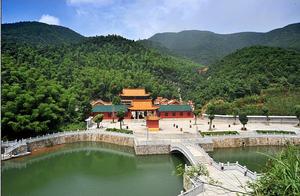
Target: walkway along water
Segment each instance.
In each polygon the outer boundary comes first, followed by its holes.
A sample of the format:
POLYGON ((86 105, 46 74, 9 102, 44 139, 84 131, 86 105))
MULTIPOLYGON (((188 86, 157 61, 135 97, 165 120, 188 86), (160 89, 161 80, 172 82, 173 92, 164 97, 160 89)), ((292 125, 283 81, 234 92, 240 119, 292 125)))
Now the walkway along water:
POLYGON ((274 144, 283 144, 289 141, 299 144, 300 142, 300 138, 299 134, 295 135, 278 135, 246 134, 235 136, 224 136, 199 138, 169 139, 142 140, 133 135, 103 131, 105 129, 94 129, 85 131, 61 132, 52 134, 48 134, 40 137, 24 139, 12 142, 2 142, 2 146, 4 146, 4 152, 2 155, 2 160, 8 159, 22 155, 28 154, 32 151, 41 148, 55 145, 80 141, 98 141, 134 147, 135 151, 137 155, 154 154, 165 154, 177 151, 182 153, 189 161, 193 165, 202 164, 206 166, 212 178, 222 183, 221 187, 210 185, 200 176, 194 179, 187 177, 184 178, 186 192, 183 192, 179 195, 198 195, 204 193, 207 195, 217 195, 221 194, 230 195, 235 195, 235 192, 243 192, 245 191, 244 187, 247 181, 255 180, 258 177, 256 173, 248 170, 245 166, 242 166, 237 163, 216 163, 205 151, 200 145, 207 147, 208 145, 217 146, 224 141, 231 139, 234 145, 244 145, 241 141, 248 139, 249 144, 257 144, 257 142, 262 142, 262 144, 274 144), (238 144, 235 140, 240 138, 241 140, 238 144))

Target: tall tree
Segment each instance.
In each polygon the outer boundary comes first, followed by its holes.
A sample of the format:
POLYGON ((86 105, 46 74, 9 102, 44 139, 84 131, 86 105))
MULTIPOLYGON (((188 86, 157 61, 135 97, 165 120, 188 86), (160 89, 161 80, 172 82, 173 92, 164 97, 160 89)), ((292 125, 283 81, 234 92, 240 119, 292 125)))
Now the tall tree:
POLYGON ((248 121, 248 118, 246 112, 245 113, 244 111, 239 114, 239 119, 242 125, 243 125, 242 130, 246 130, 245 124, 246 125, 248 121))
POLYGON ((93 119, 94 122, 97 123, 97 128, 99 128, 99 126, 103 119, 104 115, 102 114, 97 114, 93 119))
POLYGON ((122 129, 122 123, 124 119, 125 115, 125 111, 123 110, 119 110, 117 113, 118 120, 120 124, 120 129, 122 129))
POLYGON ((209 126, 209 130, 212 130, 212 123, 215 117, 215 112, 216 108, 215 105, 210 103, 210 104, 207 105, 207 109, 206 112, 208 115, 209 121, 210 119, 209 126))
POLYGON ((269 119, 270 121, 269 114, 270 113, 268 108, 264 106, 262 109, 263 115, 267 116, 266 117, 267 125, 269 125, 269 119))
POLYGON ((239 113, 239 109, 237 107, 233 107, 231 111, 232 116, 233 114, 234 120, 233 125, 237 125, 236 124, 237 117, 239 113))
POLYGON ((197 119, 201 113, 201 110, 199 109, 194 109, 193 113, 194 115, 194 122, 195 126, 197 123, 197 119))

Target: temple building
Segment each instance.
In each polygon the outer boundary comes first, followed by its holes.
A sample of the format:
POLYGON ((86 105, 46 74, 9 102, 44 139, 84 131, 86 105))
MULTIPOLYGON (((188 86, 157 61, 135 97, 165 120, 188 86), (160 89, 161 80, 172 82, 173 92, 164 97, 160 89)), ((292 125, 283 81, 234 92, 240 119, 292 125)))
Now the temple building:
POLYGON ((131 114, 128 110, 128 106, 126 105, 97 105, 92 108, 92 116, 94 116, 101 113, 102 114, 104 115, 103 119, 117 119, 117 115, 116 117, 117 112, 121 110, 125 111, 125 119, 129 119, 131 118, 131 114))
POLYGON ((127 88, 125 88, 121 91, 123 92, 119 95, 121 99, 121 103, 123 104, 130 105, 132 104, 132 100, 145 100, 150 99, 150 94, 146 92, 144 88, 137 88, 133 89, 127 88))
POLYGON ((169 118, 193 118, 192 109, 191 105, 180 103, 182 102, 168 100, 168 104, 153 104, 153 100, 151 99, 150 94, 146 92, 145 88, 141 88, 133 89, 125 88, 120 95, 121 101, 121 105, 106 105, 99 103, 94 105, 92 109, 92 117, 100 113, 104 114, 104 119, 116 119, 116 113, 121 110, 125 110, 125 119, 148 119, 147 124, 153 128, 153 129, 157 129, 158 123, 158 119, 169 118))
POLYGON ((130 110, 133 117, 133 118, 138 119, 142 119, 147 116, 150 115, 157 115, 157 111, 159 108, 158 106, 154 106, 151 99, 135 99, 131 101, 131 107, 127 108, 130 110))
POLYGON ((190 105, 160 105, 159 108, 158 112, 158 116, 161 118, 193 118, 192 107, 191 109, 190 105))

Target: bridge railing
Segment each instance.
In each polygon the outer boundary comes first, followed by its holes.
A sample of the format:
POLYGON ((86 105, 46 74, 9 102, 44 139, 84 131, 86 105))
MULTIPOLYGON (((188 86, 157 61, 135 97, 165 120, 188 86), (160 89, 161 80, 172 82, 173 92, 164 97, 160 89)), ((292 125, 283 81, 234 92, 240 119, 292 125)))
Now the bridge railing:
POLYGON ((217 169, 221 171, 228 170, 236 170, 244 174, 244 175, 249 177, 254 180, 257 179, 258 176, 257 173, 250 170, 245 166, 240 165, 238 162, 238 161, 234 163, 229 163, 231 162, 224 163, 220 162, 218 163, 206 152, 201 148, 200 149, 202 152, 206 157, 211 165, 215 167, 217 169))
POLYGON ((230 170, 235 170, 240 172, 244 174, 244 176, 246 176, 254 180, 257 179, 258 175, 257 173, 250 170, 245 166, 240 165, 238 162, 234 163, 228 163, 230 162, 225 163, 219 162, 220 163, 215 162, 212 158, 211 163, 211 165, 215 167, 217 169, 221 171, 230 170))
POLYGON ((200 182, 197 182, 189 177, 190 176, 187 176, 188 180, 190 180, 192 184, 192 188, 188 190, 185 192, 182 191, 179 196, 196 196, 202 193, 203 191, 204 193, 204 183, 199 181, 200 182))
MULTIPOLYGON (((109 135, 124 136, 124 134, 123 133, 111 132, 106 132, 104 128, 100 129, 95 129, 83 130, 71 131, 61 132, 47 133, 47 134, 29 138, 11 141, 1 141, 2 144, 6 144, 4 145, 4 153, 1 153, 7 155, 17 148, 28 143, 41 140, 49 139, 59 137, 74 135, 90 133, 104 133, 109 135)), ((133 135, 126 134, 126 137, 133 137, 133 135)))
MULTIPOLYGON (((201 179, 197 177, 198 178, 194 179, 186 175, 185 177, 187 181, 191 182, 191 188, 185 192, 181 191, 181 192, 179 196, 196 196, 202 193, 203 191, 204 193, 204 183, 201 179)), ((192 166, 187 166, 185 163, 185 171, 187 171, 189 167, 190 167, 192 166)))

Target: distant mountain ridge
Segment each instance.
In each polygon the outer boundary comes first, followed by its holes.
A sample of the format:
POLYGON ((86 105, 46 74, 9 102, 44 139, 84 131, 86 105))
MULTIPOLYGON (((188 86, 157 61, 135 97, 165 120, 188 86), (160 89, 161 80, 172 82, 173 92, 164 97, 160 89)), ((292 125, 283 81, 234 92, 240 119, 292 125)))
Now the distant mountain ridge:
POLYGON ((46 23, 34 22, 20 22, 16 23, 3 24, 1 25, 2 29, 2 41, 10 43, 22 43, 38 45, 49 45, 67 43, 75 43, 80 41, 84 39, 84 37, 78 33, 68 28, 62 26, 45 24, 46 23))
POLYGON ((190 59, 201 64, 211 64, 225 56, 237 50, 242 48, 256 45, 280 47, 285 48, 300 50, 300 23, 296 23, 285 26, 285 27, 273 30, 266 33, 252 32, 245 32, 229 34, 219 34, 208 31, 190 30, 183 31, 176 33, 169 32, 163 33, 158 33, 149 38, 148 41, 157 42, 161 47, 155 47, 158 44, 151 44, 158 50, 164 47, 163 53, 168 50, 176 54, 190 59))

